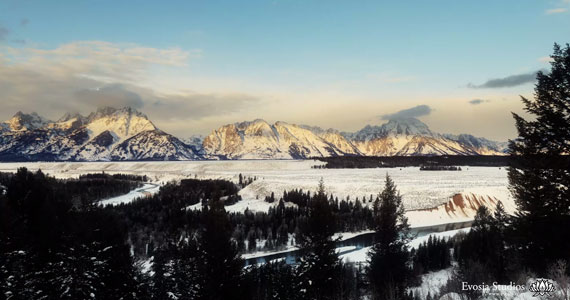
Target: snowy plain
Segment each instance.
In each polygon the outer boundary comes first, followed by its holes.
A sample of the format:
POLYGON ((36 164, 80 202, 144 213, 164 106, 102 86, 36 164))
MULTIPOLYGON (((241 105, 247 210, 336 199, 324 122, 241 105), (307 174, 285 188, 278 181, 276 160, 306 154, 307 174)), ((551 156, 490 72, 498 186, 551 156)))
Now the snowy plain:
POLYGON ((182 161, 160 162, 44 162, 22 163, 0 163, 0 171, 13 172, 24 166, 31 170, 40 169, 54 176, 64 178, 77 177, 81 174, 97 172, 135 174, 148 176, 152 182, 160 184, 169 181, 187 178, 212 179, 225 179, 237 182, 240 173, 246 177, 257 177, 255 181, 239 192, 243 200, 234 205, 227 207, 228 211, 243 211, 247 209, 257 211, 266 211, 272 205, 262 200, 273 193, 278 197, 286 190, 299 189, 315 191, 321 177, 323 178, 327 191, 340 199, 345 199, 349 196, 353 202, 357 196, 360 201, 374 197, 382 190, 386 174, 390 175, 400 190, 406 210, 430 208, 446 203, 453 195, 461 193, 493 197, 504 202, 509 202, 510 196, 507 186, 507 172, 504 168, 494 167, 462 167, 463 171, 420 171, 418 167, 358 169, 315 169, 311 167, 324 162, 312 160, 237 160, 235 161, 182 161))

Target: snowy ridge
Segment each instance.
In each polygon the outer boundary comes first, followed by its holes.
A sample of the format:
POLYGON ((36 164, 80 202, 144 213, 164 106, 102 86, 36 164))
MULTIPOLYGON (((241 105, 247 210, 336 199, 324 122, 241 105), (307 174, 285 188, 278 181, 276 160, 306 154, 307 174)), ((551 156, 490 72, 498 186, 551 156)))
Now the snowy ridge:
POLYGON ((312 157, 325 157, 333 155, 358 154, 348 141, 340 134, 330 131, 316 131, 306 127, 284 122, 278 122, 270 124, 263 120, 259 119, 251 122, 244 122, 226 125, 214 131, 204 139, 203 146, 208 157, 215 157, 227 159, 292 159, 312 157))
POLYGON ((261 119, 225 125, 213 131, 207 137, 195 136, 183 141, 158 129, 145 115, 130 107, 117 108, 103 107, 85 117, 77 113, 67 113, 55 122, 46 120, 35 113, 27 114, 18 111, 13 118, 0 124, 0 161, 23 161, 46 160, 81 161, 142 160, 255 159, 301 159, 313 157, 323 157, 353 155, 380 156, 451 155, 502 155, 507 144, 496 142, 466 134, 456 135, 434 133, 422 122, 413 118, 391 120, 380 126, 366 126, 355 133, 342 133, 336 130, 288 123, 279 121, 271 124, 261 119))
POLYGON ((129 107, 118 109, 104 106, 86 117, 76 114, 66 114, 56 122, 46 121, 35 113, 28 115, 19 112, 11 119, 3 123, 2 130, 0 134, 0 160, 8 161, 13 160, 54 160, 87 161, 132 160, 177 160, 200 159, 199 155, 195 153, 194 148, 187 145, 176 138, 159 130, 145 115, 129 107))
POLYGON ((42 127, 51 122, 43 118, 34 112, 30 114, 25 114, 20 111, 19 110, 12 118, 8 120, 3 122, 0 126, 1 126, 3 130, 18 131, 25 131, 37 129, 42 127))
POLYGON ((506 144, 464 134, 457 136, 432 132, 425 123, 413 118, 391 120, 380 126, 372 126, 368 125, 356 133, 341 133, 333 129, 324 130, 318 127, 290 124, 283 122, 272 124, 260 119, 249 122, 244 122, 226 125, 214 131, 204 139, 203 146, 207 157, 226 159, 296 159, 300 158, 351 155, 384 156, 445 155, 503 155, 506 144))

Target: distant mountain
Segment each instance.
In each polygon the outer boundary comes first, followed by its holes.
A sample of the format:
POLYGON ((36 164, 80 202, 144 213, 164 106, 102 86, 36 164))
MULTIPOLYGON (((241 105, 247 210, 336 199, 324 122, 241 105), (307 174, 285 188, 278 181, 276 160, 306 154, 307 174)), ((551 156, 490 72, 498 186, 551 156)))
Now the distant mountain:
POLYGON ((51 122, 41 117, 36 113, 34 112, 30 114, 25 114, 19 111, 10 119, 0 124, 0 131, 27 131, 37 129, 42 127, 51 122))
POLYGON ((181 139, 185 144, 190 146, 193 147, 198 154, 203 155, 205 154, 203 147, 203 142, 205 138, 205 136, 201 135, 193 135, 188 138, 182 139, 181 139))
POLYGON ((457 136, 436 133, 431 131, 426 124, 414 118, 390 120, 386 123, 380 126, 368 126, 355 133, 345 135, 358 149, 363 155, 376 156, 402 156, 425 155, 499 155, 503 154, 504 146, 503 144, 464 134, 457 136))
POLYGON ((143 114, 129 107, 119 109, 104 107, 86 117, 76 114, 66 114, 56 122, 47 121, 34 113, 28 115, 19 112, 11 119, 2 123, 0 134, 0 160, 57 160, 80 161, 135 160, 172 160, 199 159, 200 157, 191 146, 187 145, 175 137, 160 130, 143 114))
POLYGON ((271 124, 261 119, 222 126, 207 136, 194 136, 181 140, 159 129, 143 114, 129 107, 119 109, 103 107, 85 117, 79 114, 66 114, 56 121, 49 121, 35 113, 27 114, 19 112, 10 119, 0 124, 0 161, 28 161, 47 160, 72 161, 151 160, 245 159, 292 159, 352 155, 380 156, 447 155, 502 155, 507 144, 496 142, 466 134, 456 135, 433 133, 427 125, 416 119, 395 119, 379 126, 367 126, 354 133, 340 132, 336 130, 281 122, 271 124))
POLYGON ((226 125, 214 131, 204 139, 203 145, 206 156, 210 158, 233 159, 261 159, 276 158, 281 159, 351 155, 383 156, 444 155, 503 155, 506 143, 494 142, 486 139, 464 134, 457 136, 432 132, 425 123, 413 118, 391 120, 380 126, 367 126, 355 133, 341 133, 332 129, 325 130, 317 127, 290 124, 282 122, 271 124, 259 119, 251 122, 245 122, 226 125))
POLYGON ((338 132, 322 130, 305 126, 301 126, 280 122, 270 124, 263 120, 259 119, 251 122, 245 122, 226 125, 214 131, 204 139, 203 146, 208 158, 235 159, 283 159, 334 156, 352 154, 358 154, 355 148, 338 132))

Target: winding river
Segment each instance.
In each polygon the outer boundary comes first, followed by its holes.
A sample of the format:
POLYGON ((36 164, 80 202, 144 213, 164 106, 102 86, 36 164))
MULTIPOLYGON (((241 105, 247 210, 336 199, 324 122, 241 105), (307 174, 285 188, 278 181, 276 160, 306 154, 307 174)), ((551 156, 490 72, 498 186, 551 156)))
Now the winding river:
MULTIPOLYGON (((374 232, 368 232, 340 241, 336 242, 336 248, 348 249, 337 252, 340 255, 347 254, 356 251, 374 244, 374 232)), ((297 257, 302 255, 302 249, 293 249, 290 251, 286 251, 275 253, 267 253, 266 255, 245 259, 245 265, 261 264, 277 260, 283 260, 288 264, 297 264, 297 257)), ((473 221, 464 221, 466 222, 461 222, 442 224, 427 226, 411 228, 410 232, 411 232, 413 238, 417 238, 434 233, 449 231, 470 227, 473 221)))

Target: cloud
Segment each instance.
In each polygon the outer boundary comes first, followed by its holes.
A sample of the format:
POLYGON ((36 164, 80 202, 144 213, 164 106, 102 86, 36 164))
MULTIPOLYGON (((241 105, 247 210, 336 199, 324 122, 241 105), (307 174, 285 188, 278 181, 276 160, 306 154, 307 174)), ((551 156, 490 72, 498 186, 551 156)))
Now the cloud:
POLYGON ((152 66, 162 66, 170 68, 184 67, 188 65, 189 60, 200 56, 200 50, 185 51, 178 48, 159 49, 132 44, 120 44, 101 41, 79 41, 61 45, 56 48, 51 49, 29 48, 31 47, 21 48, 5 47, 5 51, 11 60, 23 67, 36 70, 37 72, 50 73, 54 76, 65 76, 69 74, 94 78, 108 82, 125 81, 136 82, 147 73, 152 66))
POLYGON ((159 128, 171 133, 184 135, 195 129, 187 127, 189 122, 207 117, 213 120, 228 116, 237 111, 253 111, 252 107, 258 107, 261 101, 259 97, 243 93, 226 92, 217 94, 187 90, 193 86, 189 80, 180 80, 178 86, 185 89, 158 90, 151 78, 182 79, 176 75, 194 56, 195 52, 176 49, 158 49, 132 45, 119 45, 111 43, 91 41, 66 44, 52 49, 18 48, 0 45, 0 120, 6 120, 18 110, 28 112, 35 111, 52 120, 58 119, 64 112, 77 112, 87 114, 102 106, 124 107, 129 106, 136 108, 148 115, 159 128))
POLYGON ((567 9, 565 8, 555 8, 553 9, 549 9, 544 12, 547 14, 547 15, 563 13, 567 11, 567 9))
POLYGON ((503 78, 491 79, 482 84, 477 85, 470 83, 466 87, 473 88, 497 88, 512 87, 522 85, 528 83, 534 82, 536 79, 536 72, 532 72, 527 74, 521 74, 508 76, 503 78))
POLYGON ((149 105, 148 109, 153 115, 160 118, 175 119, 184 119, 188 118, 197 119, 217 115, 222 115, 237 112, 260 103, 260 99, 254 96, 245 94, 212 94, 190 93, 191 94, 168 95, 157 98, 157 100, 149 105))
POLYGON ((95 108, 108 106, 117 107, 123 107, 127 106, 135 108, 140 108, 144 106, 143 101, 138 94, 125 89, 123 85, 119 84, 111 84, 99 88, 83 89, 79 90, 74 93, 75 98, 81 103, 84 103, 95 108))
POLYGON ((20 20, 20 26, 24 27, 25 26, 29 24, 29 19, 25 18, 24 18, 20 20))
POLYGON ((477 99, 473 99, 468 102, 473 105, 478 105, 486 102, 490 102, 489 100, 477 99))
POLYGON ((407 109, 401 110, 397 112, 392 114, 388 114, 380 116, 381 120, 400 119, 411 118, 415 118, 428 115, 431 113, 432 109, 427 105, 420 105, 407 109))

